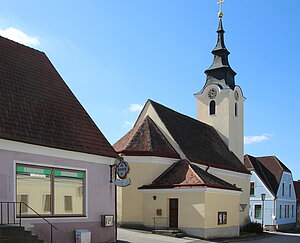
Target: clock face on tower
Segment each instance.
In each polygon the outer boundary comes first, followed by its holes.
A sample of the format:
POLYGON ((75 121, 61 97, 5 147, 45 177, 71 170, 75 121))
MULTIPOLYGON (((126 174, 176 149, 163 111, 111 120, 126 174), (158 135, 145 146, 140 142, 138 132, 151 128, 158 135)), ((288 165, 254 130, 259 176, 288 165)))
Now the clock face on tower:
POLYGON ((238 91, 235 91, 234 94, 235 100, 238 101, 239 99, 239 95, 238 91))
POLYGON ((208 93, 208 97, 211 99, 214 99, 215 98, 217 94, 217 90, 213 88, 211 88, 208 93))

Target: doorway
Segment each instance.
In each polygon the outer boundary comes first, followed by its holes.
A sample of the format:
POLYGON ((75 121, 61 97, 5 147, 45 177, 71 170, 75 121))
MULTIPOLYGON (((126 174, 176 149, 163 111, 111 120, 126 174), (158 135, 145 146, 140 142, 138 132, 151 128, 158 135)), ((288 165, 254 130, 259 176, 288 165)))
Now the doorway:
POLYGON ((177 198, 175 199, 169 199, 169 227, 172 228, 178 228, 178 200, 177 198))

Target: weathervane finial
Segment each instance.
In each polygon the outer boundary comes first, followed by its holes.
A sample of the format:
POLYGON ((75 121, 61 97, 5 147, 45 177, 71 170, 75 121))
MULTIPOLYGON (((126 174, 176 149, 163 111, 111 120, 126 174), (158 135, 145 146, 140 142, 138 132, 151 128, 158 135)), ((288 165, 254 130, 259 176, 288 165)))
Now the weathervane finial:
POLYGON ((221 19, 223 17, 222 6, 223 2, 224 4, 224 0, 219 0, 221 1, 217 2, 217 4, 220 4, 220 10, 218 14, 218 17, 221 19))

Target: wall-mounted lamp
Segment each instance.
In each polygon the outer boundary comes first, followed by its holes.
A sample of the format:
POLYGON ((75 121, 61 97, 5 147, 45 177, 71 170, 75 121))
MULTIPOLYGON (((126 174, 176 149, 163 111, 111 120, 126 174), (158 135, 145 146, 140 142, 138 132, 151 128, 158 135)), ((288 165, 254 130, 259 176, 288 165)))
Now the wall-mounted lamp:
POLYGON ((155 196, 153 196, 153 200, 156 200, 157 197, 155 196))

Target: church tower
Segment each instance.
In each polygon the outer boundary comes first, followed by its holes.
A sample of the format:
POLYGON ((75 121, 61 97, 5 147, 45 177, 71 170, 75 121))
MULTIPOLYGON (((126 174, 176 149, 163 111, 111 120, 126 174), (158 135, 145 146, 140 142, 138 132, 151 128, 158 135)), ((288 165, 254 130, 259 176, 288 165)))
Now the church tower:
POLYGON ((217 32, 218 35, 216 47, 211 51, 214 56, 213 63, 205 72, 207 76, 205 85, 199 92, 195 94, 197 105, 196 118, 200 121, 208 124, 214 127, 218 132, 231 151, 243 162, 244 150, 244 103, 245 99, 243 96, 242 89, 235 84, 235 76, 236 74, 230 66, 228 60, 228 56, 230 53, 225 46, 224 39, 224 31, 222 23, 222 13, 220 10, 219 17, 219 24, 217 32))

